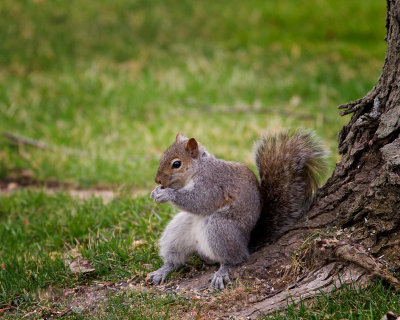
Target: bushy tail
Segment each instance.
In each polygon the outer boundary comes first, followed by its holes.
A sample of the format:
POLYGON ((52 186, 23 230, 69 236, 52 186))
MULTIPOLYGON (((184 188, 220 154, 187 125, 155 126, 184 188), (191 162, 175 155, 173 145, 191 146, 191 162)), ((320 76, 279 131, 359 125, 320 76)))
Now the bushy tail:
POLYGON ((315 193, 327 169, 326 160, 327 153, 312 131, 301 129, 287 130, 274 134, 264 134, 255 144, 255 160, 259 172, 261 183, 262 213, 255 229, 252 234, 252 246, 274 240, 288 230, 309 207, 315 193))

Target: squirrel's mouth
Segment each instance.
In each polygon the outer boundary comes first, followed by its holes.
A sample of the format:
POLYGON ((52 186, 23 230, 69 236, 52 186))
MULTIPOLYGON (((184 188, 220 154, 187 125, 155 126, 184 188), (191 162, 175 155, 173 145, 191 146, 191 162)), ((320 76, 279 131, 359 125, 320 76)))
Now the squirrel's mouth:
POLYGON ((181 183, 177 182, 171 182, 173 183, 169 183, 165 185, 162 185, 162 188, 169 188, 177 190, 177 189, 181 189, 183 186, 182 187, 181 183))

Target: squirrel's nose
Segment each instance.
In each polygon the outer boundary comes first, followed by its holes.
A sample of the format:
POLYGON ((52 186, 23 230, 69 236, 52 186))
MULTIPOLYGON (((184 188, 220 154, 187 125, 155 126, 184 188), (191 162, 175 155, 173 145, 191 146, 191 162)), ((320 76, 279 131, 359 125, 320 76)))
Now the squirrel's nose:
POLYGON ((162 183, 160 177, 157 175, 155 179, 155 181, 157 184, 161 184, 162 183))

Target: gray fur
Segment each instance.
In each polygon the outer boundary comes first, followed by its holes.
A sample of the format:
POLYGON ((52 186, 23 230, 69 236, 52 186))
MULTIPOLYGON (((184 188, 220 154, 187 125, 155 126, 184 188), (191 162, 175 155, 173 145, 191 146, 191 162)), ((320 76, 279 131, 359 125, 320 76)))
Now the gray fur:
POLYGON ((261 185, 261 196, 263 203, 261 216, 252 235, 251 243, 254 246, 275 240, 290 228, 308 209, 314 194, 327 169, 326 158, 328 153, 312 131, 300 129, 282 131, 276 134, 264 134, 257 142, 255 148, 255 161, 260 175, 261 185))
POLYGON ((319 176, 324 169, 325 152, 312 133, 304 130, 297 130, 260 138, 256 150, 256 163, 260 174, 261 186, 253 172, 243 164, 217 159, 211 155, 199 144, 193 138, 189 140, 181 134, 177 135, 176 142, 166 151, 161 159, 155 182, 162 184, 152 191, 151 196, 158 203, 171 202, 182 211, 177 214, 166 227, 160 239, 160 254, 164 261, 163 267, 151 273, 147 279, 152 283, 157 284, 165 280, 169 272, 182 266, 192 254, 197 253, 205 260, 220 264, 220 268, 214 275, 211 281, 211 286, 222 290, 229 282, 229 267, 240 263, 248 259, 249 255, 248 245, 251 237, 253 246, 275 238, 287 230, 307 208, 318 185, 319 176), (179 168, 170 167, 177 159, 183 163, 179 168))
POLYGON ((165 263, 163 267, 156 271, 151 273, 148 280, 154 284, 160 279, 165 279, 165 270, 179 269, 193 253, 197 253, 206 260, 218 263, 222 266, 214 275, 211 285, 219 289, 223 289, 225 284, 230 283, 228 272, 230 266, 243 262, 249 257, 248 244, 251 233, 260 215, 261 207, 258 182, 253 172, 242 164, 220 160, 203 150, 201 156, 194 160, 191 168, 196 174, 180 189, 165 188, 160 186, 155 188, 151 195, 154 200, 161 203, 169 201, 182 211, 175 216, 165 229, 160 240, 160 253, 165 263))

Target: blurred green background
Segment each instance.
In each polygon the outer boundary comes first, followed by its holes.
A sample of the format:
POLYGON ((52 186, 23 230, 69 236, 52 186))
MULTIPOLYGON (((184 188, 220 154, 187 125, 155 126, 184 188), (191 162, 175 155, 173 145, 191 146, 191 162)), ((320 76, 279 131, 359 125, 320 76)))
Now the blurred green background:
MULTIPOLYGON (((55 305, 52 295, 45 295, 40 291, 66 288, 98 282, 134 279, 142 282, 148 272, 162 264, 157 252, 157 239, 174 212, 171 206, 154 204, 149 198, 160 155, 174 140, 177 132, 196 137, 211 153, 228 160, 242 161, 253 168, 252 143, 264 129, 301 126, 314 129, 331 150, 330 165, 332 171, 339 158, 336 152, 338 131, 350 118, 340 117, 336 106, 364 96, 377 81, 385 56, 385 0, 285 0, 253 1, 89 0, 0 0, 0 189, 14 189, 24 177, 32 183, 67 183, 68 187, 114 189, 116 197, 106 201, 99 198, 76 200, 65 191, 52 194, 38 190, 20 190, 0 195, 0 318, 13 319, 48 318, 70 306, 60 294, 55 305), (64 261, 76 258, 77 253, 90 261, 95 270, 91 275, 74 275, 64 261), (32 139, 36 147, 14 142, 1 133, 32 139)), ((358 295, 356 288, 332 298, 324 296, 328 302, 305 310, 305 318, 321 319, 321 314, 331 314, 331 319, 380 318, 386 309, 400 310, 399 298, 381 286, 359 289, 364 295, 354 305, 347 297, 358 295)), ((193 303, 176 297, 133 292, 116 296, 104 304, 108 320, 122 318, 143 319, 168 318, 168 310, 193 310, 193 303)), ((103 318, 98 314, 82 311, 68 314, 69 319, 103 318)), ((202 269, 202 263, 194 258, 188 268, 202 269)), ((297 306, 292 318, 297 318, 297 306)))
POLYGON ((385 50, 385 2, 373 0, 241 1, 142 1, 114 0, 93 1, 3 0, 0 4, 0 130, 45 142, 52 150, 48 151, 25 146, 15 147, 5 137, 0 137, 0 177, 4 178, 15 169, 28 168, 38 180, 68 181, 85 188, 102 184, 113 184, 147 190, 153 186, 153 178, 161 153, 173 140, 178 131, 195 137, 217 156, 252 164, 251 144, 263 129, 269 127, 303 126, 315 129, 332 150, 331 168, 336 161, 336 134, 348 120, 338 115, 337 105, 362 97, 374 84, 379 76, 385 50))

